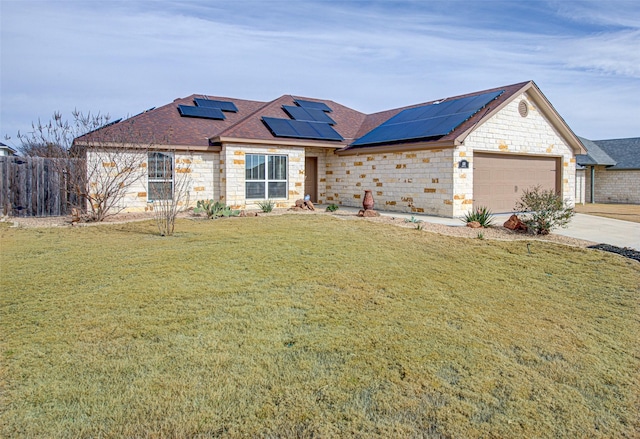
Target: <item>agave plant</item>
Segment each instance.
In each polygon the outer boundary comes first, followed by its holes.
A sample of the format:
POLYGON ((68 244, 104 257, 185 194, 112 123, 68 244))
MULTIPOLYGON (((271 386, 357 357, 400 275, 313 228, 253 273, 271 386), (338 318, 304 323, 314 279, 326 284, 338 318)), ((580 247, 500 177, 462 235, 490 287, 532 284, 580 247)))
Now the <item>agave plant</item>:
POLYGON ((469 212, 463 217, 463 222, 467 223, 472 222, 477 222, 484 228, 490 227, 493 223, 494 217, 493 213, 487 207, 483 206, 479 206, 471 212, 469 212))

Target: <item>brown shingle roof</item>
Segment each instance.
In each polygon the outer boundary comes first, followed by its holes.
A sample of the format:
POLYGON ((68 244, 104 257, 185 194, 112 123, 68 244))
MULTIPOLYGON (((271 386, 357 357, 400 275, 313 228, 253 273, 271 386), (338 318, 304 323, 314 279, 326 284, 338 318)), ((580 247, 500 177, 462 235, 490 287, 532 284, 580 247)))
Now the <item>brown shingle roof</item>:
POLYGON ((338 147, 346 146, 355 139, 355 134, 365 118, 364 114, 329 100, 321 100, 304 97, 296 97, 289 95, 285 95, 268 103, 238 123, 224 130, 212 140, 221 139, 247 139, 271 141, 276 141, 283 138, 275 137, 262 121, 262 117, 269 117, 291 119, 282 108, 285 105, 295 105, 295 100, 299 99, 325 103, 332 111, 329 115, 335 122, 334 128, 345 140, 338 142, 305 139, 305 143, 324 145, 329 143, 338 147))
MULTIPOLYGON (((117 126, 127 122, 132 123, 139 134, 138 143, 150 143, 167 144, 178 147, 192 147, 205 148, 217 144, 236 141, 242 142, 251 141, 271 143, 275 145, 287 143, 336 147, 343 151, 366 150, 370 145, 349 146, 357 139, 402 111, 408 109, 432 104, 436 101, 426 102, 367 115, 332 101, 288 95, 284 95, 270 102, 264 102, 193 94, 184 98, 176 99, 172 103, 148 111, 100 131, 117 130, 117 126), (336 122, 333 128, 344 138, 343 142, 275 137, 262 121, 263 117, 291 119, 283 109, 283 105, 294 105, 297 99, 324 103, 333 111, 328 115, 336 122), (233 102, 238 109, 238 113, 224 112, 225 120, 215 120, 180 116, 178 105, 194 106, 194 99, 202 97, 218 100, 233 102)), ((468 131, 519 93, 532 88, 544 103, 556 117, 557 122, 569 136, 575 136, 531 80, 520 83, 447 98, 449 100, 468 97, 500 90, 505 91, 484 108, 457 127, 451 133, 436 139, 421 139, 390 144, 391 148, 416 147, 431 143, 446 144, 461 140, 468 131)), ((575 142, 580 144, 576 137, 575 142)))

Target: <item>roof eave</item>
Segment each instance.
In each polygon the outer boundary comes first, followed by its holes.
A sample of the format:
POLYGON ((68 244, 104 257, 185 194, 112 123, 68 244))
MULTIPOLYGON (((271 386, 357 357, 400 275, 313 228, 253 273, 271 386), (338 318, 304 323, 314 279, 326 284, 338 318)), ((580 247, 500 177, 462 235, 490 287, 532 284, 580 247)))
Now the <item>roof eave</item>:
POLYGON ((386 144, 375 146, 349 146, 340 150, 336 151, 336 154, 342 156, 381 153, 388 153, 437 149, 452 148, 460 144, 455 140, 446 140, 444 141, 418 142, 412 143, 390 144, 386 144))
POLYGON ((330 143, 318 141, 294 140, 283 140, 282 138, 272 139, 262 139, 244 138, 219 136, 209 139, 212 144, 233 144, 266 145, 278 147, 284 146, 301 147, 313 147, 335 149, 343 147, 344 143, 340 142, 330 143))

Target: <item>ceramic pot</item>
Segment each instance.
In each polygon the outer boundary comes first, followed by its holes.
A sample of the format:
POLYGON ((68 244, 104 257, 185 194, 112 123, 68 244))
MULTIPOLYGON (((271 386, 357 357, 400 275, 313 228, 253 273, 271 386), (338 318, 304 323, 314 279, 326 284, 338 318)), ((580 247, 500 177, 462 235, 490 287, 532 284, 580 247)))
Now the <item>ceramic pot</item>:
POLYGON ((371 190, 365 190, 365 194, 363 202, 363 206, 365 210, 372 210, 374 206, 374 201, 371 190))

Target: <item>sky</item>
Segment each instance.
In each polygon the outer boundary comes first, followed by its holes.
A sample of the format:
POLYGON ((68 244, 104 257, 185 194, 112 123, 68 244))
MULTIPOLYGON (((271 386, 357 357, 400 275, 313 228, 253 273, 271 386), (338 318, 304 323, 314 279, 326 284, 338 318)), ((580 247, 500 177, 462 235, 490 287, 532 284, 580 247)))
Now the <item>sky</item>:
POLYGON ((157 1, 0 0, 0 142, 16 147, 20 144, 16 134, 31 132, 32 122, 48 121, 57 110, 70 119, 74 110, 111 115, 114 120, 194 94, 269 101, 285 94, 332 100, 366 114, 476 91, 533 80, 576 134, 594 140, 640 136, 640 1, 603 0, 573 1, 428 0, 402 1, 263 0, 157 1))

